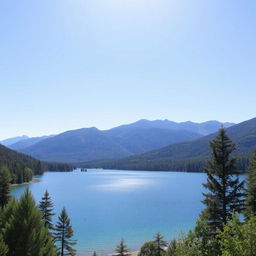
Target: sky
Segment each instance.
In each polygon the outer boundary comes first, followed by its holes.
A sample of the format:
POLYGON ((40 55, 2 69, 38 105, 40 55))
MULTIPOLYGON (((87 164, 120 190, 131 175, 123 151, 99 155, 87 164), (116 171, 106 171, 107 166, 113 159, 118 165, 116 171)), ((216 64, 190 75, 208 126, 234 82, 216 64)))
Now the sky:
POLYGON ((36 136, 55 134, 68 130, 94 126, 100 129, 107 129, 121 124, 133 122, 140 119, 167 119, 179 122, 188 120, 199 122, 210 120, 218 120, 238 123, 256 116, 256 0, 81 0, 0 0, 0 139, 21 135, 36 136))

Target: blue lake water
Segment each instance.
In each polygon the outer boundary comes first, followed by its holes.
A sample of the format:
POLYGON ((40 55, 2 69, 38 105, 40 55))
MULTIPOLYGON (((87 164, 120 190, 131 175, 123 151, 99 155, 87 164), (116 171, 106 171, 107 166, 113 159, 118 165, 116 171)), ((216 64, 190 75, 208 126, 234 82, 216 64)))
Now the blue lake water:
MULTIPOLYGON (((131 250, 137 250, 146 240, 151 240, 156 232, 160 232, 165 236, 166 240, 170 240, 175 237, 179 236, 181 231, 186 231, 194 226, 196 220, 199 214, 204 207, 201 202, 203 189, 202 184, 206 179, 206 175, 201 173, 156 172, 136 171, 87 170, 89 172, 46 173, 39 178, 40 182, 29 185, 30 188, 37 202, 38 202, 47 188, 54 203, 55 211, 58 215, 64 205, 70 217, 78 244, 76 247, 80 255, 90 255, 94 251, 101 253, 108 253, 113 252, 120 239, 123 237, 131 250)), ((19 197, 23 192, 27 185, 23 185, 12 188, 12 193, 15 197, 19 197)))

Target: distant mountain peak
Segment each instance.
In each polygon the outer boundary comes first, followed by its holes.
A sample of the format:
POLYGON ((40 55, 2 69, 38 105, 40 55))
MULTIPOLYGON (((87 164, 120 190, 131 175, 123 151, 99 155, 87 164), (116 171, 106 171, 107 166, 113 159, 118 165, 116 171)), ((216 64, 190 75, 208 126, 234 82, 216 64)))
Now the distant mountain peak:
POLYGON ((22 140, 30 138, 28 136, 24 135, 20 136, 10 138, 0 141, 0 145, 1 144, 5 146, 10 146, 10 145, 22 140))
POLYGON ((32 143, 30 146, 22 148, 15 145, 17 150, 26 153, 42 160, 65 162, 77 162, 100 159, 118 158, 146 152, 176 143, 194 140, 203 136, 217 131, 222 123, 219 122, 215 123, 194 123, 190 121, 178 123, 166 119, 162 120, 152 120, 142 119, 133 123, 119 126, 108 130, 100 130, 95 127, 83 128, 64 132, 53 137, 43 139, 35 143, 35 140, 31 141, 24 141, 24 145, 32 143))

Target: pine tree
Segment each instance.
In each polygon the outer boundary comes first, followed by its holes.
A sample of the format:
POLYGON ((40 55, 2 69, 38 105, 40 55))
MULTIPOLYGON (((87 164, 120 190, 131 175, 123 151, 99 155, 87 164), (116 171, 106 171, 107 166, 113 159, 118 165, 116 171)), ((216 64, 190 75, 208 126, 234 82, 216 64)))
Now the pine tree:
POLYGON ((138 256, 156 256, 158 255, 158 251, 157 246, 154 241, 148 241, 150 242, 145 242, 142 246, 139 253, 138 252, 138 256))
POLYGON ((130 256, 130 251, 125 243, 123 239, 119 242, 121 243, 116 247, 115 252, 116 252, 115 256, 130 256))
POLYGON ((7 167, 2 167, 0 170, 0 208, 3 208, 8 202, 10 198, 10 188, 11 176, 7 167))
POLYGON ((157 256, 161 256, 161 255, 164 250, 163 248, 167 246, 168 245, 166 241, 163 240, 164 237, 158 232, 155 236, 154 239, 155 237, 154 243, 156 244, 157 248, 157 256))
POLYGON ((55 248, 51 237, 42 219, 40 210, 38 209, 34 200, 31 194, 27 188, 26 190, 14 208, 12 214, 7 221, 8 223, 6 224, 4 236, 5 241, 8 246, 9 250, 8 256, 25 255, 56 256, 55 248))
POLYGON ((73 235, 73 230, 71 225, 70 220, 66 211, 64 207, 59 217, 58 216, 58 221, 54 229, 55 229, 54 237, 55 243, 56 241, 59 246, 58 247, 58 255, 63 256, 72 256, 76 255, 76 250, 72 248, 76 243, 76 241, 70 239, 73 235))
POLYGON ((177 242, 176 240, 172 240, 168 246, 167 250, 166 251, 165 256, 174 256, 178 254, 176 252, 177 248, 177 242))
POLYGON ((0 211, 0 230, 4 231, 9 222, 11 217, 12 217, 17 206, 17 202, 15 198, 12 197, 9 201, 7 205, 0 211))
POLYGON ((0 232, 0 256, 7 256, 8 251, 8 247, 5 243, 2 235, 0 232))
POLYGON ((53 212, 53 204, 51 200, 51 198, 47 190, 46 191, 39 204, 39 209, 40 209, 42 213, 42 217, 45 222, 45 226, 49 228, 47 229, 53 230, 54 228, 53 224, 52 223, 52 216, 56 215, 53 212))
POLYGON ((95 250, 93 253, 93 256, 97 256, 97 254, 95 250))
POLYGON ((245 214, 247 219, 251 216, 253 215, 256 216, 256 150, 255 150, 252 157, 248 175, 247 180, 247 188, 246 190, 247 194, 246 201, 246 205, 245 214))
POLYGON ((254 216, 249 218, 245 223, 241 223, 237 214, 233 214, 233 218, 224 226, 223 231, 218 230, 218 236, 220 243, 221 255, 226 256, 256 256, 256 219, 254 216))
POLYGON ((235 145, 226 134, 226 130, 222 128, 215 139, 210 144, 212 151, 212 158, 209 162, 209 167, 206 171, 208 177, 207 182, 204 186, 209 192, 203 194, 205 198, 202 202, 207 206, 202 215, 202 216, 206 218, 209 224, 212 228, 212 233, 215 234, 218 227, 221 231, 224 223, 225 225, 230 217, 231 218, 233 211, 240 212, 244 209, 244 197, 243 188, 244 182, 239 182, 239 178, 236 169, 236 159, 232 157, 232 154, 235 150, 235 145))

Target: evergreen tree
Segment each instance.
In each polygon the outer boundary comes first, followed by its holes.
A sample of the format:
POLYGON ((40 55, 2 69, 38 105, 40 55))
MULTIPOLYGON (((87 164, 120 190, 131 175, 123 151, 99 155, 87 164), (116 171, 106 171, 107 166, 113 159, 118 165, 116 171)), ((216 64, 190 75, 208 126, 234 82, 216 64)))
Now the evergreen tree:
POLYGON ((226 256, 256 256, 256 217, 250 217, 244 224, 240 223, 239 218, 237 214, 233 214, 233 218, 224 226, 223 231, 218 230, 218 235, 220 242, 221 251, 221 255, 226 256))
POLYGON ((150 242, 145 242, 142 246, 138 255, 139 256, 157 256, 158 254, 158 250, 157 246, 154 241, 148 241, 150 242))
POLYGON ((97 256, 97 254, 95 250, 93 253, 93 256, 97 256))
POLYGON ((0 170, 0 206, 1 208, 5 206, 10 198, 10 188, 11 176, 7 167, 2 167, 0 170))
POLYGON ((15 210, 17 206, 17 201, 12 197, 9 201, 7 205, 0 211, 0 232, 5 230, 11 217, 12 217, 15 210))
POLYGON ((167 256, 175 256, 178 254, 176 253, 177 247, 177 242, 176 240, 172 240, 168 246, 168 247, 165 254, 167 256))
POLYGON ((161 255, 164 250, 163 248, 167 246, 168 245, 166 241, 163 240, 164 237, 158 232, 155 236, 154 239, 155 237, 154 243, 156 244, 157 248, 157 256, 161 256, 161 255))
POLYGON ((26 182, 30 182, 33 178, 33 170, 31 168, 27 168, 27 166, 24 170, 24 180, 22 181, 26 182))
POLYGON ((51 198, 47 190, 46 191, 39 204, 39 209, 40 209, 42 213, 42 217, 45 222, 45 226, 52 230, 53 229, 54 229, 52 222, 52 216, 56 215, 53 212, 53 204, 51 200, 51 198))
POLYGON ((247 191, 246 204, 245 214, 247 218, 247 220, 250 216, 254 215, 255 217, 256 213, 256 150, 255 150, 252 157, 248 175, 247 180, 247 186, 246 193, 247 191))
POLYGON ((58 247, 58 255, 62 256, 66 255, 68 256, 72 256, 76 255, 76 250, 72 248, 76 243, 76 241, 70 239, 73 235, 73 230, 71 225, 70 220, 66 211, 64 207, 63 209, 59 217, 58 216, 58 221, 54 229, 56 231, 54 235, 55 243, 56 241, 59 246, 56 247, 58 247))
POLYGON ((211 228, 208 224, 206 220, 200 218, 197 222, 195 227, 194 229, 189 231, 187 235, 187 236, 184 237, 175 242, 175 244, 171 247, 172 251, 176 252, 172 254, 168 254, 171 250, 167 250, 167 252, 168 256, 217 256, 219 252, 217 240, 211 234, 211 228))
POLYGON ((202 215, 207 219, 208 223, 212 228, 212 234, 216 233, 217 228, 222 229, 223 225, 227 223, 228 219, 232 216, 233 211, 241 212, 244 208, 244 197, 243 188, 244 182, 239 182, 238 172, 236 170, 236 159, 232 157, 232 154, 235 150, 235 145, 226 134, 226 130, 222 128, 215 139, 210 144, 212 151, 212 158, 209 162, 209 167, 206 171, 208 177, 207 182, 204 186, 209 192, 203 194, 205 198, 202 202, 207 206, 202 215))
POLYGON ((0 232, 0 256, 7 256, 8 251, 8 247, 5 243, 2 235, 0 232))
POLYGON ((42 219, 40 210, 38 209, 34 200, 31 194, 27 188, 26 190, 12 211, 12 214, 7 221, 8 222, 5 227, 4 238, 7 245, 9 249, 8 256, 24 255, 39 256, 56 256, 55 248, 51 237, 42 219))
POLYGON ((119 242, 121 243, 116 247, 115 252, 116 252, 115 256, 130 256, 130 251, 125 243, 123 239, 119 242))

